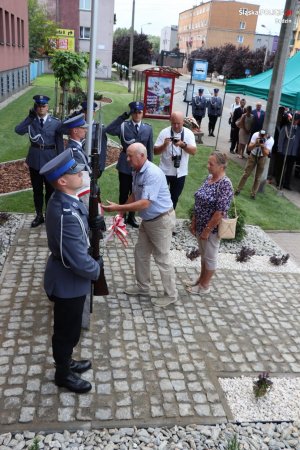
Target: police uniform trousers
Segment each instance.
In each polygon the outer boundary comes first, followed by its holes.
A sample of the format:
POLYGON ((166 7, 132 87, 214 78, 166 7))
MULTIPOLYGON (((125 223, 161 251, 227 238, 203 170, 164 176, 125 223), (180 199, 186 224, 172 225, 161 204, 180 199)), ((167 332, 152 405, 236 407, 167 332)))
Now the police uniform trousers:
POLYGON ((200 128, 201 125, 201 121, 202 123, 203 116, 195 115, 193 115, 193 116, 197 123, 200 128))
POLYGON ((173 204, 173 208, 176 209, 179 197, 181 194, 183 190, 185 182, 185 176, 179 177, 179 178, 175 176, 170 176, 166 175, 167 183, 169 187, 171 198, 173 204))
POLYGON ((132 176, 133 175, 120 172, 119 173, 119 203, 121 204, 125 204, 132 192, 132 176))
POLYGON ((56 365, 67 365, 72 357, 73 349, 78 343, 80 338, 83 310, 86 296, 82 296, 73 298, 60 298, 53 296, 49 299, 54 302, 54 321, 52 341, 53 357, 56 365))
POLYGON ((246 166, 243 174, 237 187, 238 191, 242 190, 248 178, 251 174, 255 167, 256 167, 254 182, 251 189, 251 195, 255 196, 258 190, 260 182, 261 177, 264 170, 265 163, 266 157, 262 156, 258 157, 253 155, 254 154, 250 154, 248 158, 246 166))
POLYGON ((135 269, 137 284, 141 289, 146 291, 150 289, 151 279, 150 260, 152 255, 158 267, 160 274, 165 295, 176 298, 177 294, 175 276, 175 270, 170 255, 172 232, 175 226, 176 220, 175 211, 172 210, 151 220, 142 220, 139 230, 138 240, 135 249, 135 269))
POLYGON ((29 167, 31 181, 33 192, 33 197, 34 201, 35 209, 37 213, 43 213, 44 195, 43 188, 45 184, 45 205, 47 206, 48 201, 52 194, 55 189, 46 181, 45 177, 39 174, 39 171, 29 167))
POLYGON ((217 115, 208 115, 209 119, 208 129, 209 133, 210 134, 214 132, 215 127, 218 117, 217 115))

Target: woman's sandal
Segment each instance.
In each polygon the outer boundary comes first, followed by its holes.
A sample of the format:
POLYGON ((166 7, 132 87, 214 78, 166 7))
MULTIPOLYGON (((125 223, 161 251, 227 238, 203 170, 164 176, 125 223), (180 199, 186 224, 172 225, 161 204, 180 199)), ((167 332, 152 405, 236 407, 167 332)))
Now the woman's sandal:
POLYGON ((196 277, 191 279, 185 279, 183 280, 183 284, 187 287, 197 286, 196 285, 198 284, 199 280, 199 276, 196 277))
POLYGON ((196 285, 188 287, 185 289, 190 293, 196 295, 206 294, 210 293, 211 289, 210 287, 205 288, 201 285, 200 284, 196 284, 196 285))

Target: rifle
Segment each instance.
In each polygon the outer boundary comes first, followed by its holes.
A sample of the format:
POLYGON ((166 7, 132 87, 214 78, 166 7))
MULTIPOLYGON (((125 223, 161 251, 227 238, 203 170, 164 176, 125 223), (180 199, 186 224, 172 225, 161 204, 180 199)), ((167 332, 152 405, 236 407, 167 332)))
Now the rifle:
POLYGON ((103 232, 106 228, 103 216, 99 216, 99 203, 101 203, 100 194, 100 189, 97 182, 99 171, 99 147, 101 150, 102 124, 97 122, 95 125, 95 134, 92 140, 91 159, 91 180, 90 187, 89 210, 89 222, 98 222, 97 227, 91 227, 91 254, 94 259, 101 262, 100 267, 100 274, 98 280, 93 283, 92 287, 90 307, 90 313, 93 309, 93 295, 102 296, 109 294, 104 272, 104 266, 102 256, 100 253, 100 240, 103 239, 103 232))

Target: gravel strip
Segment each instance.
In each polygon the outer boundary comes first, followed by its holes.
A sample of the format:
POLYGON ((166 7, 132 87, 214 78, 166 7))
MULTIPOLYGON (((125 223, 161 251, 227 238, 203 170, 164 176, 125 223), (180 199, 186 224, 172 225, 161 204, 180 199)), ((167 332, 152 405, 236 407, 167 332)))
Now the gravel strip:
POLYGON ((33 444, 35 438, 39 439, 39 449, 92 450, 144 450, 148 449, 157 450, 179 450, 183 449, 204 450, 223 450, 234 449, 261 450, 300 449, 299 420, 292 423, 258 423, 254 425, 249 423, 241 425, 230 423, 213 426, 191 425, 186 427, 176 426, 172 428, 145 428, 139 429, 133 428, 105 429, 90 431, 67 432, 47 434, 42 432, 37 434, 30 432, 19 433, 15 435, 8 433, 0 435, 0 449, 4 450, 28 448, 33 444), (239 447, 228 447, 236 436, 239 447))
POLYGON ((258 378, 246 377, 241 377, 237 378, 219 378, 219 381, 226 395, 227 400, 235 420, 239 422, 244 422, 262 420, 266 421, 270 420, 275 421, 290 421, 300 419, 300 378, 270 378, 273 383, 272 387, 264 397, 256 399, 253 392, 253 381, 258 378))

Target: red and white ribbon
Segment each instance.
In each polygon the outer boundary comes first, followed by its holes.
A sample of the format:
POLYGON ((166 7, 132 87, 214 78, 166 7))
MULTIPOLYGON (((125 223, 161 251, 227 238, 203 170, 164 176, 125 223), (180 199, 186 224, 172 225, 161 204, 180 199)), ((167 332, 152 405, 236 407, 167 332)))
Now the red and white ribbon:
POLYGON ((117 214, 113 219, 113 224, 109 227, 108 231, 108 235, 106 236, 105 241, 106 242, 112 239, 114 233, 117 237, 123 244, 126 248, 128 246, 128 242, 126 238, 128 234, 125 223, 124 224, 124 219, 121 215, 117 214))

